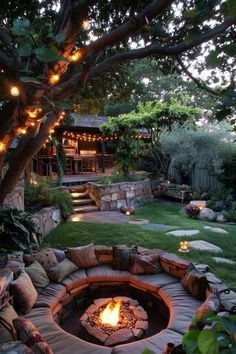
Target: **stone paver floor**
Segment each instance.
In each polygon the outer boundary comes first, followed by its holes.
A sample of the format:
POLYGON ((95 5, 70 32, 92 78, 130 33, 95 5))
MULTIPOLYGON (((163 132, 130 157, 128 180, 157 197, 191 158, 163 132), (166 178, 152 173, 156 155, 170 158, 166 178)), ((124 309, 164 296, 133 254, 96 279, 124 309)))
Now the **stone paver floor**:
POLYGON ((83 213, 79 214, 75 214, 70 217, 70 221, 79 222, 77 221, 88 222, 93 222, 98 223, 96 222, 105 223, 110 223, 114 224, 127 223, 131 218, 120 212, 116 211, 97 211, 95 212, 83 213))

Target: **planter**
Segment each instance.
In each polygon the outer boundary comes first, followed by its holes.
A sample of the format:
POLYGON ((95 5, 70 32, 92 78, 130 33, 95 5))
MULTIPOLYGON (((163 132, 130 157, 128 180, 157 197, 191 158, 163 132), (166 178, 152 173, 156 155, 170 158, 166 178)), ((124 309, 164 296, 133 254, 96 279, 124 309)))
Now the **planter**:
POLYGON ((102 211, 111 211, 118 210, 122 207, 135 207, 146 202, 150 202, 152 199, 151 185, 150 180, 142 180, 144 181, 130 182, 126 182, 110 184, 105 185, 92 182, 86 184, 86 192, 90 197, 96 204, 98 208, 102 211))

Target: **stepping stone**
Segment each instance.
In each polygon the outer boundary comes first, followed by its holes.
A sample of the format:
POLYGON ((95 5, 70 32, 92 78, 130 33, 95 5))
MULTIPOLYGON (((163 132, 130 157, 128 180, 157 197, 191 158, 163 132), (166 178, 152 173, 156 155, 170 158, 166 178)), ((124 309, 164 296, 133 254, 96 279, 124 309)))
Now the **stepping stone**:
POLYGON ((210 226, 205 226, 202 228, 209 230, 213 227, 210 226))
POLYGON ((172 235, 177 237, 188 236, 192 236, 200 233, 200 231, 198 230, 174 230, 176 231, 172 231, 167 233, 168 235, 172 235))
POLYGON ((129 224, 140 225, 142 225, 149 224, 149 220, 147 219, 135 218, 137 219, 133 218, 135 219, 130 219, 129 224))
POLYGON ((223 234, 227 234, 229 233, 225 230, 221 228, 211 228, 210 231, 217 233, 223 234))
POLYGON ((149 223, 151 224, 144 225, 143 228, 143 229, 150 230, 166 230, 177 226, 170 225, 166 225, 162 224, 149 223))
POLYGON ((208 242, 200 240, 196 240, 194 241, 190 241, 189 243, 189 247, 202 251, 207 251, 217 253, 221 253, 224 251, 219 247, 217 246, 208 242))
POLYGON ((217 257, 213 257, 213 260, 217 263, 223 263, 232 264, 236 264, 236 262, 226 258, 217 257))

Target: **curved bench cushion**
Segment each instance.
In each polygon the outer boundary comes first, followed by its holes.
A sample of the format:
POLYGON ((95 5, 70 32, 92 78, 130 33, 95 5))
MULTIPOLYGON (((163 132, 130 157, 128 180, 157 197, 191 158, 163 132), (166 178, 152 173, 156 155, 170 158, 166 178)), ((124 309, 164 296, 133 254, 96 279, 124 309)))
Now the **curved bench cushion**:
POLYGON ((64 281, 60 282, 65 286, 67 291, 69 291, 72 289, 77 288, 77 287, 87 283, 87 276, 84 270, 82 269, 73 273, 69 276, 62 280, 64 281))
POLYGON ((151 351, 156 354, 162 354, 164 349, 167 344, 167 343, 171 342, 177 345, 181 343, 182 339, 182 335, 179 334, 171 330, 167 329, 166 329, 164 330, 163 330, 157 334, 148 338, 127 344, 119 345, 114 348, 112 354, 141 354, 145 349, 149 349, 151 351))
POLYGON ((107 265, 103 264, 105 265, 98 265, 100 266, 90 268, 86 270, 87 275, 87 279, 89 283, 98 282, 119 281, 123 282, 124 281, 128 282, 129 281, 130 273, 129 271, 121 270, 116 270, 112 269, 111 265, 107 265))
POLYGON ((50 283, 38 296, 36 302, 34 306, 35 308, 44 307, 48 307, 53 308, 59 303, 61 298, 65 295, 66 291, 66 287, 60 284, 56 283, 50 283))
POLYGON ((111 354, 112 352, 111 348, 107 348, 86 342, 81 339, 70 334, 66 332, 62 329, 54 322, 50 308, 38 308, 32 309, 30 313, 26 317, 30 319, 38 329, 45 341, 48 343, 55 354, 77 354, 75 353, 84 354, 89 354, 93 353, 100 354, 111 354))
POLYGON ((183 334, 187 331, 192 318, 196 311, 202 303, 202 302, 194 298, 185 290, 180 282, 176 283, 167 285, 158 290, 158 294, 164 301, 170 309, 170 316, 168 326, 167 328, 177 332, 183 334))
POLYGON ((155 274, 137 275, 131 274, 130 276, 130 280, 131 284, 140 288, 154 292, 155 292, 160 288, 166 285, 175 283, 179 283, 179 279, 163 272, 164 273, 155 274))

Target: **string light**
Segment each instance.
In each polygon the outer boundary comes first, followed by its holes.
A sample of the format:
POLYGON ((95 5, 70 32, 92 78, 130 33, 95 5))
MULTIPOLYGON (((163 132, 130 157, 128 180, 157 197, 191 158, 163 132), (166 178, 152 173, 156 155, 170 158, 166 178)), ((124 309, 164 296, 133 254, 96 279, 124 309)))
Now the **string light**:
POLYGON ((60 77, 58 74, 53 74, 51 75, 49 80, 52 85, 54 85, 59 81, 60 77))
POLYGON ((26 111, 29 117, 30 118, 32 119, 37 118, 38 114, 39 113, 43 110, 40 108, 27 108, 26 111))
POLYGON ((16 86, 12 86, 10 89, 10 94, 14 97, 16 97, 20 95, 20 91, 18 87, 16 86))
POLYGON ((2 142, 0 142, 0 153, 5 151, 5 144, 2 142))
POLYGON ((28 132, 27 131, 26 128, 20 128, 19 130, 19 134, 24 135, 28 132))
POLYGON ((88 20, 84 20, 82 23, 82 26, 85 31, 89 31, 91 27, 91 25, 89 21, 88 20))
POLYGON ((79 51, 74 52, 70 57, 70 60, 73 62, 75 62, 79 60, 82 56, 81 52, 79 51))
POLYGON ((35 126, 35 122, 31 122, 30 124, 31 126, 35 126))

